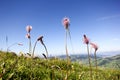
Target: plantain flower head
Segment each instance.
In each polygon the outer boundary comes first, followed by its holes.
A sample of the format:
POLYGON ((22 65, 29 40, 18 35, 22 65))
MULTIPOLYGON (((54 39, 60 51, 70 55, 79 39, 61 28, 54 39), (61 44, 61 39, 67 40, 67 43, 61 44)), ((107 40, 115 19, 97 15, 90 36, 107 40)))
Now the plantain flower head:
POLYGON ((89 40, 84 33, 83 38, 84 36, 83 40, 85 44, 89 44, 89 40))
POLYGON ((32 26, 28 25, 26 28, 26 30, 29 34, 32 29, 32 26))
POLYGON ((26 38, 30 39, 30 34, 28 32, 26 35, 26 38))
POLYGON ((98 49, 98 48, 97 44, 93 43, 90 43, 90 44, 95 50, 96 52, 98 49))
POLYGON ((63 24, 66 30, 67 28, 68 30, 68 28, 70 24, 70 22, 69 18, 65 17, 63 20, 63 24))
POLYGON ((42 39, 43 37, 44 36, 40 36, 37 40, 38 41, 42 42, 40 43, 43 44, 44 44, 42 39))
POLYGON ((23 44, 22 43, 18 43, 19 46, 23 46, 23 44))

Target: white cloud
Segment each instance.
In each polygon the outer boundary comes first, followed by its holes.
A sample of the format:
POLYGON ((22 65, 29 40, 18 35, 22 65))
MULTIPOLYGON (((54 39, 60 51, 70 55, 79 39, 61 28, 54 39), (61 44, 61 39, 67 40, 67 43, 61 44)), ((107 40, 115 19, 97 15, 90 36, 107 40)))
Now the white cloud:
POLYGON ((99 18, 96 20, 99 21, 106 20, 114 18, 120 17, 120 15, 114 15, 112 16, 107 16, 99 18))
POLYGON ((118 38, 114 38, 113 41, 119 41, 120 39, 118 38))

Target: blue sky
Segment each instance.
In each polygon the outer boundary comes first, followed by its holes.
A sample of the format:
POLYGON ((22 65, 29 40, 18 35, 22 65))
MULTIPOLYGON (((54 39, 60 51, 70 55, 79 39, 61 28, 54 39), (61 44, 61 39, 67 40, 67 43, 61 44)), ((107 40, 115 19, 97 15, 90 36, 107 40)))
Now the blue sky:
MULTIPOLYGON (((0 0, 0 49, 5 50, 6 48, 6 43, 5 39, 7 35, 8 37, 8 46, 9 46, 15 43, 21 43, 24 45, 22 46, 15 45, 9 48, 12 51, 18 52, 17 53, 21 51, 27 53, 29 48, 28 45, 28 40, 25 36, 27 32, 26 31, 26 26, 30 24, 33 28, 31 32, 32 44, 32 48, 34 44, 34 43, 39 36, 42 35, 45 37, 43 39, 48 49, 49 55, 64 54, 65 54, 65 49, 64 45, 65 41, 65 32, 64 28, 62 24, 62 19, 65 17, 69 17, 70 21, 70 30, 72 39, 72 43, 74 48, 74 52, 70 44, 70 40, 68 39, 68 46, 69 53, 82 53, 86 52, 86 46, 87 45, 83 44, 82 37, 83 39, 83 34, 87 35, 91 41, 97 43, 99 47, 98 52, 107 51, 116 51, 120 50, 120 43, 119 45, 120 39, 120 1, 118 0, 0 0)), ((45 52, 44 48, 39 42, 36 47, 36 54, 40 55, 45 52)))

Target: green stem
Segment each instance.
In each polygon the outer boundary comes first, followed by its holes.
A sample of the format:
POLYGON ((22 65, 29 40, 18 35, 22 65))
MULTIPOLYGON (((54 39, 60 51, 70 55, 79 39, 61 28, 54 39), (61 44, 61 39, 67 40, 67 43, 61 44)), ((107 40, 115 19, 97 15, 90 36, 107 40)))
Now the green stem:
POLYGON ((34 57, 35 48, 36 48, 37 41, 36 41, 33 49, 32 58, 34 57))
POLYGON ((46 48, 45 44, 42 45, 44 46, 47 56, 48 59, 48 55, 47 46, 46 48))
POLYGON ((7 54, 8 52, 8 36, 6 36, 6 44, 7 54))
POLYGON ((29 38, 29 54, 31 54, 31 38, 29 38))
POLYGON ((69 28, 68 27, 68 31, 67 29, 69 36, 72 49, 73 54, 74 52, 74 48, 72 42, 71 36, 69 28))
POLYGON ((90 72, 90 80, 92 80, 92 71, 91 64, 91 60, 89 51, 89 47, 87 43, 87 49, 89 62, 90 72))
POLYGON ((65 46, 67 59, 67 71, 66 76, 66 80, 68 79, 68 71, 69 59, 68 51, 67 46, 67 31, 66 29, 66 33, 65 42, 65 46))
POLYGON ((95 62, 96 70, 96 76, 97 74, 97 62, 96 51, 94 53, 95 58, 95 62))

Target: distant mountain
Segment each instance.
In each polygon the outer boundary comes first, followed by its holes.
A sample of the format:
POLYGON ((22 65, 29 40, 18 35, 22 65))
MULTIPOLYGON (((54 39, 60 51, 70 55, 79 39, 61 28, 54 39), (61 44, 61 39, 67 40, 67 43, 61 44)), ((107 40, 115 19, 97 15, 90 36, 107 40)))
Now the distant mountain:
POLYGON ((113 68, 119 68, 120 70, 120 54, 117 54, 119 55, 109 57, 103 58, 98 59, 98 66, 108 67, 113 68))
MULTIPOLYGON (((104 58, 113 56, 118 55, 120 54, 120 51, 112 51, 108 52, 99 52, 97 53, 97 57, 101 57, 104 58)), ((71 54, 70 56, 71 58, 76 57, 77 59, 80 58, 87 58, 88 54, 87 56, 87 53, 79 53, 77 54, 71 54)), ((66 58, 66 55, 60 55, 56 57, 62 58, 64 58, 62 59, 66 58)), ((92 59, 94 56, 92 53, 91 55, 92 59)))
MULTIPOLYGON (((97 54, 97 60, 98 66, 110 68, 116 68, 120 69, 120 52, 116 51, 117 52, 105 52, 97 54)), ((88 55, 86 54, 77 54, 73 55, 70 55, 70 58, 72 62, 76 62, 74 61, 81 62, 83 64, 87 65, 88 63, 88 55)), ((94 67, 94 56, 92 53, 91 58, 92 64, 94 67)), ((66 57, 66 55, 57 56, 60 58, 63 59, 67 58, 66 57)))
POLYGON ((113 56, 118 55, 120 54, 120 51, 111 51, 109 52, 102 52, 98 53, 99 57, 101 54, 101 57, 106 58, 104 57, 109 57, 113 56))

